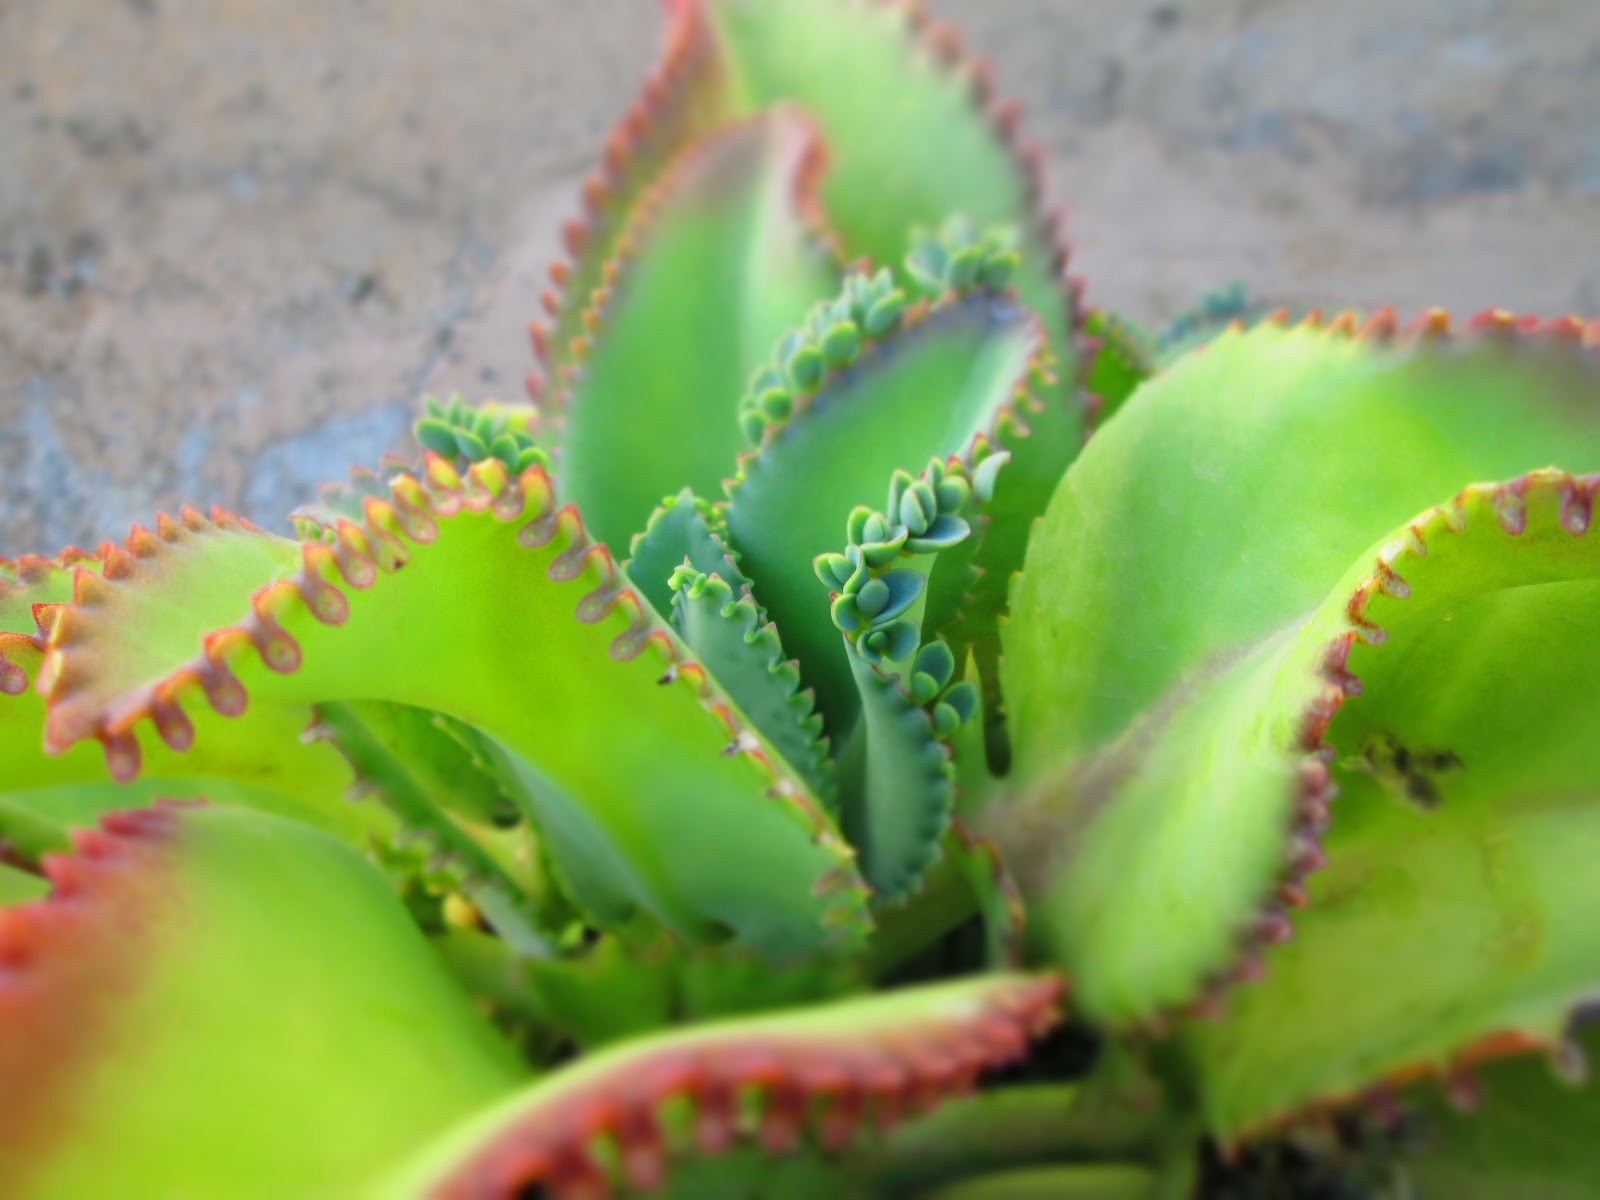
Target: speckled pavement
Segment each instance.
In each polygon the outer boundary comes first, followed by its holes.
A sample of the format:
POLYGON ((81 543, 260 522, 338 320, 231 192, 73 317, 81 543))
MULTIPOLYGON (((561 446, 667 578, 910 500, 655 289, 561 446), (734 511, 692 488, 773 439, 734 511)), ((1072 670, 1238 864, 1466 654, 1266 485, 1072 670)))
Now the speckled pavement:
MULTIPOLYGON (((523 333, 578 178, 654 53, 657 12, 647 0, 183 0, 5 0, 0 26, 0 555, 94 543, 182 502, 221 502, 271 526, 319 482, 404 443, 411 413, 424 392, 515 397, 530 360, 523 333)), ((1029 130, 1046 147, 1090 298, 1156 321, 1234 277, 1281 301, 1600 312, 1600 4, 1592 0, 1227 0, 931 0, 930 7, 961 22, 1030 114, 1029 130)))

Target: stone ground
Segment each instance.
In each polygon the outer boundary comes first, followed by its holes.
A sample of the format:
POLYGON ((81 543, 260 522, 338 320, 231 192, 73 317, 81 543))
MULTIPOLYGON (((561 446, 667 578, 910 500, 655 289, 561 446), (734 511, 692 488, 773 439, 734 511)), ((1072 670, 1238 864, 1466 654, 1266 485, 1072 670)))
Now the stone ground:
MULTIPOLYGON (((402 444, 417 397, 426 392, 515 397, 529 362, 523 331, 579 176, 654 53, 657 10, 642 0, 69 0, 0 0, 0 556, 99 540, 184 501, 221 502, 267 523, 310 494, 314 483, 402 444)), ((1026 102, 1032 134, 1047 147, 1091 299, 1153 321, 1170 316, 1203 290, 1236 278, 1281 301, 1600 313, 1600 2, 1565 0, 929 0, 997 64, 1004 91, 1026 102)))

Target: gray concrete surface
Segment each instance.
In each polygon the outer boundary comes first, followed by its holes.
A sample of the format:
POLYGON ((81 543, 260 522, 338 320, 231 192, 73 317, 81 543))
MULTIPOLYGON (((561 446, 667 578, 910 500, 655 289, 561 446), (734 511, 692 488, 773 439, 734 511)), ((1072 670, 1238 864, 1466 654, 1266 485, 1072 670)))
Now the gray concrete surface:
MULTIPOLYGON (((270 523, 324 480, 399 444, 422 392, 514 397, 530 360, 522 333, 578 178, 654 53, 657 10, 642 0, 107 0, 0 0, 0 555, 97 542, 182 501, 221 502, 270 523)), ((1282 301, 1600 313, 1600 1, 1579 0, 930 0, 996 62, 1004 91, 1023 100, 1069 214, 1076 262, 1095 300, 1159 321, 1206 288, 1237 278, 1282 301)))

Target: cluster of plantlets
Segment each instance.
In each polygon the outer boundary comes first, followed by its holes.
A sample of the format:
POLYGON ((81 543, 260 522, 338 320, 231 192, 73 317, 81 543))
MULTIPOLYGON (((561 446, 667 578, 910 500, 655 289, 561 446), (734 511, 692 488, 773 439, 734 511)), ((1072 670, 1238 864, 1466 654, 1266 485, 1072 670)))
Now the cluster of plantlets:
POLYGON ((666 55, 610 143, 547 295, 530 405, 428 404, 417 458, 358 472, 294 514, 296 538, 190 509, 99 549, 6 561, 0 603, 0 1191, 7 1195, 874 1196, 1590 1195, 1597 1187, 1581 1018, 1600 981, 1589 866, 1600 845, 1600 745, 1587 691, 1600 666, 1600 554, 1588 534, 1600 467, 1600 325, 1485 314, 1456 333, 1442 314, 1257 319, 1237 295, 1214 296, 1162 338, 1082 304, 1015 121, 952 34, 909 5, 865 0, 670 0, 666 55))

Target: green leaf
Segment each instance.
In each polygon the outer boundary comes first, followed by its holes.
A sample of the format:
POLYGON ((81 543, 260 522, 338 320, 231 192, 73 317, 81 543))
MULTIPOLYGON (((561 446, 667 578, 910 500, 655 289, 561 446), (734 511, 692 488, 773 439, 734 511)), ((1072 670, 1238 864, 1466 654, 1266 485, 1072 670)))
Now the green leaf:
POLYGON ((1021 1167, 973 1178, 921 1194, 928 1200, 1158 1200, 1163 1194, 1160 1176, 1149 1168, 1126 1164, 1021 1167))
POLYGON ((50 891, 50 884, 46 878, 0 862, 0 908, 43 898, 50 891))
POLYGON ((1021 1193, 1040 1196, 1075 1195, 1095 1179, 1108 1186, 1137 1177, 1148 1190, 1131 1195, 1169 1194, 1150 1191, 1151 1177, 1133 1169, 1160 1159, 1170 1114, 1154 1105, 1137 1106, 1110 1095, 1103 1085, 1033 1083, 986 1090, 956 1100, 895 1130, 871 1163, 876 1194, 898 1196, 944 1195, 926 1190, 945 1183, 957 1195, 964 1184, 983 1196, 992 1185, 1004 1196, 1013 1172, 1020 1180, 1029 1164, 1074 1163, 1039 1175, 1040 1184, 1059 1182, 1066 1190, 1021 1193), (1087 1163, 1105 1163, 1103 1170, 1087 1163))
POLYGON ((1039 211, 1039 183, 1031 154, 1015 143, 1014 118, 988 106, 987 74, 968 60, 948 30, 933 31, 919 11, 908 5, 859 3, 854 0, 694 0, 716 29, 718 50, 731 83, 726 97, 743 112, 792 101, 818 121, 833 165, 822 185, 823 202, 850 255, 883 264, 898 261, 912 226, 938 226, 956 212, 980 226, 1003 225, 1017 230, 1020 261, 1013 280, 1024 304, 1039 314, 1062 369, 1062 385, 1051 401, 1070 408, 1081 439, 1082 417, 1076 398, 1075 304, 1062 276, 1063 258, 1053 220, 1039 211))
MULTIPOLYGON (((894 901, 911 892, 937 858, 955 798, 954 771, 947 743, 978 707, 966 684, 956 690, 954 705, 943 701, 955 670, 955 654, 941 642, 923 643, 929 577, 935 572, 939 553, 905 536, 907 524, 897 525, 890 541, 864 545, 861 539, 883 538, 891 528, 891 517, 860 507, 848 516, 846 562, 870 563, 866 580, 850 580, 857 590, 835 596, 831 614, 843 638, 858 693, 861 715, 842 752, 841 790, 843 827, 860 853, 866 877, 883 900, 894 901)), ((898 470, 891 478, 888 509, 925 531, 953 521, 969 536, 965 515, 975 496, 965 464, 953 458, 948 466, 935 459, 918 479, 898 470)), ((836 556, 824 554, 815 562, 819 579, 832 575, 836 556)))
POLYGON ((687 491, 656 511, 645 534, 634 539, 634 557, 627 566, 630 576, 656 577, 671 562, 674 569, 662 576, 664 597, 657 605, 717 681, 725 687, 742 712, 805 779, 825 804, 835 801, 833 770, 810 692, 800 690, 798 670, 784 655, 778 631, 759 608, 723 537, 721 516, 687 491), (718 579, 718 595, 706 593, 706 583, 718 579))
MULTIPOLYGON (((1473 1111, 1462 1111, 1447 1101, 1441 1090, 1423 1087, 1406 1097, 1407 1126, 1417 1144, 1395 1158, 1396 1173, 1424 1200, 1498 1200, 1503 1197, 1538 1197, 1542 1200, 1583 1200, 1600 1192, 1600 1163, 1590 1134, 1600 1116, 1600 1088, 1559 1077, 1557 1065, 1540 1055, 1530 1055, 1484 1068, 1474 1088, 1473 1111)), ((1569 1045, 1567 1060, 1581 1063, 1586 1054, 1600 1052, 1594 1032, 1587 1031, 1569 1045)))
POLYGON ((464 808, 481 820, 490 820, 503 804, 515 802, 498 779, 482 768, 461 743, 432 722, 433 713, 400 705, 361 702, 323 704, 311 735, 329 740, 349 762, 356 775, 358 794, 375 793, 399 818, 407 842, 426 842, 434 874, 444 876, 480 910, 488 924, 519 954, 548 957, 554 950, 541 924, 538 897, 447 814, 464 808))
MULTIPOLYGON (((1496 326, 1455 341, 1430 324, 1415 337, 1394 341, 1391 319, 1379 314, 1360 338, 1350 326, 1228 334, 1142 388, 1074 465, 1036 536, 1005 634, 1004 682, 1017 754, 1013 803, 993 808, 983 821, 1012 859, 1052 953, 1072 967, 1084 1012, 1115 1025, 1145 1021, 1259 970, 1262 944, 1287 932, 1281 904, 1300 899, 1303 875, 1320 862, 1328 773, 1301 738, 1308 711, 1322 694, 1321 660, 1343 614, 1339 579, 1382 536, 1467 480, 1513 474, 1555 460, 1600 466, 1600 423, 1594 419, 1600 369, 1559 330, 1513 338, 1496 326)), ((1283 1065, 1262 1046, 1261 1072, 1272 1075, 1283 1065)), ((1310 1073, 1317 1056, 1298 1054, 1310 1073)))
MULTIPOLYGON (((882 263, 899 261, 908 229, 938 226, 957 213, 973 226, 1009 228, 1016 239, 1017 258, 977 271, 977 282, 993 287, 1014 284, 1022 302, 1039 315, 1055 374, 1042 375, 990 437, 1014 456, 995 501, 989 536, 969 548, 980 556, 975 600, 955 640, 961 645, 993 637, 1011 577, 1022 565, 1030 528, 1083 443, 1086 428, 1075 298, 1065 279, 1054 218, 1041 214, 1034 157, 1016 143, 1014 111, 990 106, 987 71, 969 62, 950 29, 933 27, 915 6, 835 0, 693 0, 715 28, 729 83, 725 96, 743 112, 793 100, 819 121, 833 164, 823 186, 823 203, 849 254, 882 263)), ((851 704, 843 666, 825 635, 804 643, 794 629, 798 613, 747 563, 759 590, 818 692, 820 708, 836 737, 846 724, 851 704)), ((961 564, 949 563, 955 579, 940 591, 964 595, 971 580, 961 564)), ((915 466, 934 450, 926 443, 891 466, 915 466)), ((804 546, 794 552, 807 559, 817 548, 804 546)), ((944 280, 948 264, 940 264, 935 275, 944 280)))
POLYGON ((803 679, 817 691, 819 709, 835 738, 850 728, 857 708, 849 666, 811 565, 819 554, 837 550, 839 533, 854 507, 882 502, 884 484, 897 470, 972 452, 975 439, 998 422, 1027 376, 1040 339, 1032 318, 1008 301, 976 293, 947 301, 869 348, 853 368, 830 378, 785 425, 769 428, 759 455, 744 461, 738 479, 729 486, 728 533, 744 571, 784 635, 786 648, 799 660, 803 679))
POLYGON ((906 271, 915 285, 929 296, 937 297, 950 290, 963 292, 982 287, 996 292, 1005 290, 1020 263, 1016 250, 1016 234, 1010 226, 1001 225, 983 231, 968 213, 957 211, 936 231, 918 227, 912 229, 912 244, 905 261, 906 271))
POLYGON ((856 730, 841 756, 841 819, 844 832, 860 856, 863 873, 880 900, 891 902, 909 893, 936 859, 954 800, 953 771, 948 750, 937 737, 930 715, 915 703, 896 679, 852 649, 850 656, 860 698, 861 713, 856 730))
POLYGON ((488 457, 490 453, 489 446, 478 433, 464 428, 457 428, 452 433, 460 454, 472 462, 480 461, 488 457))
MULTIPOLYGON (((124 776, 142 759, 156 794, 190 795, 209 790, 213 779, 241 780, 249 786, 230 790, 230 797, 262 809, 302 820, 360 845, 389 840, 395 829, 393 819, 376 807, 351 805, 344 798, 351 776, 336 754, 325 747, 301 745, 300 734, 311 718, 305 706, 259 706, 243 718, 226 718, 212 711, 188 716, 152 692, 148 702, 175 744, 165 745, 148 724, 143 733, 113 727, 105 729, 106 755, 78 745, 61 753, 45 753, 46 706, 35 680, 42 665, 47 632, 76 596, 91 604, 131 572, 169 572, 179 595, 194 581, 184 573, 182 550, 197 530, 225 530, 242 538, 276 543, 247 522, 216 509, 214 522, 187 508, 180 523, 164 516, 157 522, 158 534, 137 526, 123 545, 106 542, 94 556, 75 551, 55 562, 29 557, 17 561, 15 580, 0 580, 0 616, 13 630, 0 632, 0 656, 9 658, 22 689, 16 694, 0 693, 0 758, 7 764, 0 791, 47 821, 57 815, 56 806, 92 793, 102 800, 87 811, 90 818, 139 801, 118 795, 106 782, 107 759, 115 775, 124 776), (33 605, 41 605, 39 624, 33 618, 33 605), (24 620, 34 633, 17 632, 24 620), (201 737, 199 748, 185 748, 201 737)), ((141 639, 136 625, 123 632, 129 642, 141 639)), ((191 596, 195 604, 207 603, 203 587, 191 596)))
POLYGON ((1101 425, 1110 420, 1139 386, 1151 377, 1157 369, 1154 340, 1149 333, 1126 319, 1102 309, 1095 309, 1086 314, 1083 332, 1097 342, 1087 382, 1088 390, 1101 404, 1095 419, 1101 425))
POLYGON ((148 718, 153 695, 174 703, 249 697, 252 707, 367 699, 432 708, 494 737, 531 773, 524 790, 540 837, 585 905, 618 921, 640 906, 691 941, 719 940, 731 932, 778 958, 863 936, 862 894, 849 854, 818 804, 639 600, 571 508, 557 509, 548 478, 537 466, 515 481, 491 458, 462 478, 436 458, 427 482, 404 476, 392 480, 389 502, 369 501, 366 527, 345 524, 294 550, 298 570, 279 546, 235 547, 229 530, 196 532, 185 569, 141 568, 57 621, 49 654, 54 667, 50 737, 58 745, 131 727, 148 718), (698 832, 709 827, 738 842, 743 853, 731 858, 698 832), (131 645, 128 628, 150 628, 152 635, 131 645))
POLYGON ((1207 349, 1151 380, 1070 470, 1029 550, 1029 566, 1017 590, 1008 638, 1005 689, 1014 724, 1030 731, 1017 750, 1021 770, 1105 745, 1187 676, 1315 609, 1350 562, 1382 534, 1473 480, 1505 479, 1557 461, 1573 472, 1600 468, 1600 429, 1592 399, 1600 374, 1592 354, 1541 336, 1509 342, 1492 335, 1391 337, 1392 314, 1378 314, 1366 338, 1307 326, 1224 334, 1207 349))
POLYGON ((727 120, 727 70, 719 55, 712 28, 697 3, 670 4, 663 51, 636 101, 609 135, 602 164, 584 180, 582 216, 562 228, 567 257, 550 269, 551 288, 543 297, 546 319, 535 323, 530 331, 544 376, 529 378, 529 389, 536 399, 546 398, 552 381, 562 385, 575 366, 575 348, 587 334, 585 315, 625 232, 654 182, 680 152, 727 120))
POLYGON ((76 762, 47 761, 42 754, 44 707, 35 685, 56 607, 72 601, 76 573, 98 574, 103 568, 99 558, 78 552, 68 560, 26 556, 18 560, 0 562, 0 760, 7 764, 6 792, 72 777, 87 760, 90 777, 103 774, 103 769, 88 751, 75 755, 76 762))
POLYGON ((673 612, 673 594, 670 578, 684 562, 705 575, 718 574, 729 582, 744 581, 726 541, 722 519, 710 503, 698 498, 687 488, 658 506, 643 533, 633 538, 625 572, 663 620, 670 620, 673 612))
MULTIPOLYGON (((1586 626, 1600 603, 1600 541, 1585 536, 1591 499, 1600 479, 1544 470, 1505 485, 1478 485, 1409 523, 1357 562, 1288 654, 1300 675, 1300 748, 1316 751, 1325 733, 1341 795, 1327 841, 1328 867, 1309 881, 1310 905, 1296 923, 1296 938, 1269 954, 1266 979, 1236 995, 1225 1019, 1191 1034, 1207 1120, 1231 1136, 1301 1108, 1427 1067, 1444 1071, 1485 1040, 1557 1045, 1572 1011, 1600 988, 1600 934, 1588 916, 1596 897, 1586 865, 1600 849, 1598 725, 1583 702, 1600 659, 1586 626)), ((1231 791, 1231 804, 1247 808, 1251 794, 1240 780, 1231 791)))
POLYGON ((943 856, 964 879, 973 897, 975 908, 983 920, 989 967, 995 969, 1015 969, 1021 964, 1026 920, 1026 906, 1001 854, 992 841, 973 834, 961 820, 953 817, 945 837, 943 856))
POLYGON ((589 1051, 612 1042, 643 1035, 674 1023, 674 982, 670 949, 657 946, 644 951, 612 935, 603 936, 579 958, 531 960, 525 964, 525 989, 547 1026, 589 1051))
POLYGON ((527 963, 528 988, 548 1025, 577 1041, 587 1051, 627 1038, 656 1033, 666 1028, 828 1001, 860 989, 861 981, 856 968, 831 956, 779 966, 733 946, 691 950, 666 937, 648 941, 638 935, 625 939, 606 936, 577 958, 527 963))
POLYGON ((1202 295, 1194 305, 1179 314, 1157 335, 1155 347, 1158 366, 1170 365, 1194 350, 1202 348, 1237 325, 1249 325, 1258 323, 1276 312, 1290 319, 1297 319, 1290 310, 1252 299, 1245 284, 1235 281, 1202 295))
POLYGON ((104 828, 77 833, 78 854, 51 859, 52 897, 0 912, 0 951, 8 965, 0 997, 0 1189, 9 1195, 76 1197, 103 1191, 107 1178, 123 1179, 146 1195, 277 1196, 329 1189, 352 1194, 430 1131, 488 1103, 527 1076, 447 976, 377 872, 339 842, 297 824, 239 810, 165 808, 106 817, 104 828))
POLYGON ((836 1153, 857 1140, 869 1095, 886 1121, 910 1095, 956 1094, 982 1070, 1011 1061, 1052 1024, 1060 987, 1054 980, 1012 975, 992 976, 664 1033, 606 1049, 448 1130, 391 1179, 380 1196, 514 1191, 520 1188, 629 1187, 647 1191, 664 1185, 679 1163, 693 1155, 722 1152, 753 1136, 771 1156, 815 1142, 836 1153), (611 1168, 594 1152, 602 1142, 616 1146, 611 1168))
POLYGON ((811 211, 822 151, 812 127, 792 111, 778 111, 720 130, 685 152, 634 215, 592 305, 593 336, 559 395, 567 407, 558 442, 562 495, 578 504, 598 539, 621 548, 643 527, 660 498, 686 485, 701 495, 715 493, 744 444, 738 405, 746 383, 777 337, 816 299, 836 287, 839 270, 811 211))
MULTIPOLYGON (((29 554, 13 560, 0 559, 0 634, 16 634, 35 639, 41 631, 33 609, 36 604, 59 604, 71 601, 74 572, 80 565, 98 571, 100 564, 99 556, 71 548, 55 559, 29 554)), ((0 649, 17 644, 12 642, 0 642, 0 649)))
POLYGON ((454 429, 445 419, 438 417, 429 417, 418 421, 414 428, 414 433, 418 441, 425 449, 447 457, 455 457, 459 451, 459 446, 454 429))
POLYGON ((806 782, 816 796, 831 809, 836 803, 834 768, 821 733, 821 718, 814 713, 811 693, 801 690, 798 669, 784 654, 778 631, 756 604, 748 584, 741 579, 737 598, 718 575, 706 576, 686 567, 674 582, 674 625, 688 647, 727 691, 741 712, 806 782))

